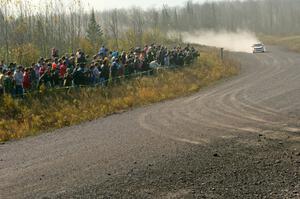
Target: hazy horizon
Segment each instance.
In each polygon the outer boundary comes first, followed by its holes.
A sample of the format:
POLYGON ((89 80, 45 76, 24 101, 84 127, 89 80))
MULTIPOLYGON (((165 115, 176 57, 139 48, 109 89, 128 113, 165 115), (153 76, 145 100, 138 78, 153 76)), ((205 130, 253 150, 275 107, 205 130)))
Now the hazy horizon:
MULTIPOLYGON (((81 1, 82 5, 87 9, 93 9, 98 11, 109 10, 117 8, 117 9, 135 7, 139 7, 143 9, 154 8, 160 8, 164 5, 171 6, 169 7, 176 6, 182 6, 188 1, 186 0, 150 0, 152 1, 146 0, 128 0, 124 1, 116 0, 109 0, 111 1, 101 0, 96 1, 94 0, 83 0, 85 1, 81 1)), ((36 6, 45 4, 50 2, 47 0, 32 0, 31 2, 36 6)), ((197 3, 214 2, 219 1, 223 1, 221 0, 194 0, 191 2, 197 3)), ((66 5, 71 4, 72 0, 63 1, 61 3, 68 4, 66 5)))

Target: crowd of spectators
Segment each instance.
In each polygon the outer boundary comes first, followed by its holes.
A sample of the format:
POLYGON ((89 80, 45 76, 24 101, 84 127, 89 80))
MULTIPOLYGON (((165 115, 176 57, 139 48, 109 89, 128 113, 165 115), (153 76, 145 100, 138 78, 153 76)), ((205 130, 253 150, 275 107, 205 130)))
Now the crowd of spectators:
POLYGON ((24 66, 13 63, 6 65, 4 61, 0 61, 0 95, 6 94, 18 97, 26 93, 40 89, 42 85, 46 88, 53 88, 85 86, 91 85, 92 86, 96 85, 107 86, 110 81, 114 83, 119 79, 129 77, 134 74, 151 70, 157 67, 182 66, 190 64, 199 54, 194 48, 188 45, 184 48, 179 46, 172 49, 159 45, 151 44, 153 45, 147 45, 143 48, 134 48, 127 52, 112 51, 102 46, 96 56, 90 57, 79 48, 76 53, 68 54, 60 57, 57 49, 53 48, 51 52, 51 59, 40 58, 37 63, 34 63, 30 66, 24 66))

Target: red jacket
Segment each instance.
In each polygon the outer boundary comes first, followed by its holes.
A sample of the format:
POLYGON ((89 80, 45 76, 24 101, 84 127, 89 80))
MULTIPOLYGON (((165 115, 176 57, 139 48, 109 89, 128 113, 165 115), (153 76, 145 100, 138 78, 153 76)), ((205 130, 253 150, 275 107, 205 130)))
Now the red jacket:
POLYGON ((30 79, 29 72, 25 72, 24 74, 23 83, 23 88, 26 89, 30 89, 31 85, 30 79))
POLYGON ((63 64, 62 65, 61 63, 60 68, 59 74, 61 78, 64 78, 65 74, 66 74, 67 66, 63 64))

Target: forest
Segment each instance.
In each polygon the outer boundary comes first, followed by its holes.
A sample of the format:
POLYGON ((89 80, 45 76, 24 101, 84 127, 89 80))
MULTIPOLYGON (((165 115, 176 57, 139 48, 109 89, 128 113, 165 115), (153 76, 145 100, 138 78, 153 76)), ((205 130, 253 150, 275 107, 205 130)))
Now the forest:
POLYGON ((81 48, 91 55, 97 52, 101 45, 105 45, 112 49, 128 49, 134 46, 141 46, 147 43, 165 43, 174 41, 174 39, 181 40, 181 32, 190 32, 202 30, 229 31, 245 30, 265 35, 282 36, 296 35, 300 33, 300 0, 267 0, 223 1, 200 3, 193 1, 187 1, 182 7, 170 7, 166 5, 159 9, 151 9, 145 10, 135 7, 128 9, 119 9, 100 11, 85 9, 84 1, 77 0, 67 4, 60 0, 53 0, 44 5, 33 6, 30 0, 0 0, 0 59, 6 62, 14 62, 28 64, 34 62, 41 56, 45 57, 50 56, 50 49, 54 47, 63 52, 75 52, 77 48, 81 48))

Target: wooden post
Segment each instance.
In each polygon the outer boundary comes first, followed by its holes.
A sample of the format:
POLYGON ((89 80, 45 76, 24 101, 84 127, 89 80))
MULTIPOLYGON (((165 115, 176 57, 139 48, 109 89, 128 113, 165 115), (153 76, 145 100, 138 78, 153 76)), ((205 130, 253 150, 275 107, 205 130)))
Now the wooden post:
POLYGON ((221 48, 220 56, 223 61, 224 59, 224 48, 221 48))

